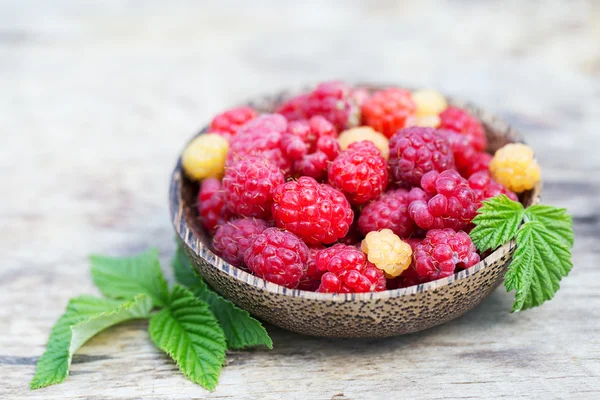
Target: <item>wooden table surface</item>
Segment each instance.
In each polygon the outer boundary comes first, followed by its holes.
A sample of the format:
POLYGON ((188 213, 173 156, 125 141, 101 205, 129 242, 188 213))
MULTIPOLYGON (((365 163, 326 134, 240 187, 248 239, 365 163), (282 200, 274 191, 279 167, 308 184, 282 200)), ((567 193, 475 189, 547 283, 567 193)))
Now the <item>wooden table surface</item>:
POLYGON ((0 1, 0 164, 2 169, 0 207, 0 399, 93 399, 170 398, 277 399, 478 398, 483 397, 600 399, 600 73, 600 2, 564 1, 456 1, 452 2, 336 1, 213 2, 159 1, 5 1, 0 1), (65 383, 31 392, 28 385, 51 328, 71 296, 96 292, 90 278, 87 257, 90 253, 129 255, 153 245, 160 249, 165 271, 175 248, 167 208, 167 189, 170 171, 185 140, 218 111, 251 95, 330 78, 402 83, 434 87, 494 110, 524 132, 544 168, 544 202, 569 208, 575 219, 574 269, 553 301, 539 308, 515 315, 508 313, 513 297, 501 288, 475 310, 448 324, 420 333, 383 340, 329 340, 302 336, 269 326, 275 349, 229 353, 219 387, 211 394, 183 378, 173 363, 150 343, 144 322, 124 324, 98 335, 80 350, 65 383))

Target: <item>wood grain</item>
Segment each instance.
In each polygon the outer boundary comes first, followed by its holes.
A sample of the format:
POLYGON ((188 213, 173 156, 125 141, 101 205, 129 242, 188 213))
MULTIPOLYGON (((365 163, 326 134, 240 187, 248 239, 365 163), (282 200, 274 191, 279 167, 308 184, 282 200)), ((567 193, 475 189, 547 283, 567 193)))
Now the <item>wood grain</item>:
POLYGON ((223 2, 100 2, 25 0, 0 4, 0 122, 2 129, 0 219, 0 399, 187 399, 191 398, 276 399, 479 398, 483 397, 596 399, 600 397, 600 181, 600 133, 600 5, 596 2, 443 1, 223 2), (544 166, 544 202, 569 208, 575 219, 574 269, 553 301, 540 308, 514 315, 508 313, 513 298, 499 289, 477 309, 452 322, 421 333, 384 340, 334 340, 305 337, 270 327, 275 349, 230 353, 218 388, 211 394, 183 379, 174 365, 150 344, 143 321, 119 326, 99 335, 81 349, 66 383, 30 393, 28 385, 52 325, 72 295, 97 292, 90 281, 87 257, 90 253, 131 254, 152 245, 159 247, 165 267, 175 247, 167 209, 168 177, 183 143, 218 110, 258 93, 335 77, 353 80, 377 80, 435 87, 500 114, 521 130, 544 166))

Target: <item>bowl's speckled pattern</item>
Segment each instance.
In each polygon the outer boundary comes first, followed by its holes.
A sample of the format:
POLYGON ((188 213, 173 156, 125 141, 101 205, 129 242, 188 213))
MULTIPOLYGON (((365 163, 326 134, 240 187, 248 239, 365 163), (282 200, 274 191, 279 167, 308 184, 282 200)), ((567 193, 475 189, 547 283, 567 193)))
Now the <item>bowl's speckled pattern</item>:
MULTIPOLYGON (((355 294, 326 294, 287 289, 247 273, 223 261, 210 250, 210 240, 198 221, 195 203, 198 186, 182 174, 180 159, 172 175, 170 191, 170 211, 175 230, 184 249, 198 271, 215 290, 261 319, 286 329, 309 335, 333 337, 383 337, 404 334, 426 329, 456 318, 481 303, 502 281, 514 249, 514 242, 506 244, 489 255, 478 264, 447 278, 411 287, 375 293, 355 294)), ((479 118, 484 124, 489 143, 488 150, 493 151, 507 143, 523 140, 519 134, 500 119, 470 104, 450 99, 450 103, 467 109, 479 118)), ((249 103, 259 110, 267 113, 285 97, 289 96, 288 92, 262 97, 249 103)), ((521 201, 527 206, 539 201, 541 185, 521 196, 521 201)))

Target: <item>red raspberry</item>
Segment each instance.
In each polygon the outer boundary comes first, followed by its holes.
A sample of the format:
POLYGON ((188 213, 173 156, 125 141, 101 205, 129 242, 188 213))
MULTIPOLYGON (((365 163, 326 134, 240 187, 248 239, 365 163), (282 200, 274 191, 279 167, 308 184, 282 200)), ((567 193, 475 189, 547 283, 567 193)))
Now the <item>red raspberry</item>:
POLYGON ((256 275, 266 280, 289 288, 293 288, 297 287, 302 277, 306 272, 309 252, 308 247, 297 237, 291 233, 286 231, 282 231, 276 228, 267 228, 262 233, 255 235, 244 254, 244 260, 250 271, 256 275))
POLYGON ((338 242, 343 244, 356 246, 359 250, 361 246, 361 242, 364 238, 364 237, 359 230, 358 225, 356 219, 351 225, 347 234, 343 237, 338 240, 338 242))
POLYGON ((423 241, 415 246, 414 258, 415 262, 415 271, 420 277, 429 280, 435 280, 449 276, 454 273, 456 268, 465 269, 477 264, 480 260, 480 256, 477 254, 476 249, 469 236, 464 232, 456 232, 451 229, 434 229, 429 231, 423 241))
POLYGON ((485 152, 475 152, 470 155, 467 165, 460 173, 465 177, 469 177, 475 173, 481 171, 489 172, 489 166, 493 156, 485 152))
POLYGON ((284 133, 281 138, 281 149, 284 156, 291 160, 299 160, 303 158, 307 153, 308 147, 301 137, 288 133, 284 133))
POLYGON ((481 202, 485 200, 503 193, 512 200, 518 201, 517 195, 494 180, 487 171, 481 171, 475 173, 468 178, 468 184, 475 192, 478 203, 478 207, 481 207, 481 202))
POLYGON ((317 140, 321 137, 325 136, 337 138, 337 133, 335 128, 332 123, 325 118, 317 115, 312 117, 308 120, 298 120, 292 121, 288 124, 288 128, 286 133, 298 137, 306 144, 308 153, 312 153, 316 150, 317 140))
POLYGON ((200 190, 198 194, 198 202, 197 204, 201 222, 208 232, 213 232, 216 227, 226 222, 231 218, 232 214, 224 204, 224 194, 221 181, 215 178, 207 178, 202 181, 200 190))
POLYGON ((410 186, 418 186, 423 175, 430 171, 436 171, 441 172, 445 170, 454 168, 454 158, 450 147, 447 141, 432 128, 412 127, 403 129, 395 134, 390 140, 389 144, 390 150, 389 163, 393 177, 398 183, 410 186))
POLYGON ((317 290, 318 292, 335 293, 352 293, 382 291, 386 289, 386 282, 383 272, 367 261, 366 255, 361 251, 352 246, 341 244, 337 244, 329 248, 319 251, 316 256, 316 268, 324 273, 321 279, 321 284, 317 290))
POLYGON ((341 82, 334 81, 319 84, 314 90, 307 94, 300 95, 289 100, 284 103, 277 109, 277 113, 284 115, 289 121, 300 120, 305 120, 317 115, 323 116, 335 126, 338 131, 357 125, 359 117, 359 108, 353 95, 353 90, 347 85, 341 82))
POLYGON ((283 153, 281 147, 282 137, 287 128, 287 121, 283 116, 276 114, 265 114, 248 122, 239 128, 238 132, 230 139, 230 147, 227 160, 228 163, 238 160, 249 155, 257 155, 270 161, 278 167, 285 173, 289 173, 291 166, 291 161, 283 153))
POLYGON ((277 187, 274 192, 272 210, 274 219, 278 227, 283 228, 297 235, 308 244, 332 243, 346 235, 353 220, 354 214, 347 200, 342 193, 328 185, 318 183, 315 179, 308 177, 301 177, 296 181, 291 181, 277 187))
POLYGON ((228 208, 240 216, 263 218, 269 219, 271 215, 271 207, 273 200, 273 193, 276 187, 285 182, 284 176, 280 169, 265 159, 258 157, 246 157, 232 163, 226 167, 225 175, 223 179, 223 189, 225 193, 225 203, 228 208))
POLYGON ((298 289, 312 291, 316 291, 321 283, 321 278, 324 272, 317 269, 316 264, 316 257, 317 253, 326 247, 319 245, 317 246, 309 247, 309 253, 308 257, 306 274, 302 278, 298 287, 298 289))
POLYGON ((457 107, 449 106, 439 116, 441 121, 438 129, 449 129, 460 133, 469 138, 471 144, 477 151, 484 151, 487 145, 487 141, 484 128, 480 122, 469 114, 467 111, 457 107))
POLYGON ((446 129, 441 129, 436 132, 448 142, 452 151, 454 157, 456 169, 461 173, 467 169, 468 169, 472 159, 477 152, 471 143, 470 139, 466 136, 454 131, 446 129))
POLYGON ((368 204, 363 208, 358 220, 358 225, 361 233, 365 235, 372 231, 378 231, 382 229, 390 229, 397 235, 402 238, 408 237, 412 235, 416 227, 408 212, 409 199, 408 198, 408 191, 404 189, 397 189, 386 192, 379 198, 368 204))
POLYGON ((213 238, 213 246, 215 253, 221 257, 227 262, 237 267, 241 267, 243 263, 245 251, 249 248, 251 241, 255 235, 263 232, 269 225, 265 220, 245 218, 231 221, 218 227, 213 238))
POLYGON ((361 110, 364 123, 387 136, 388 138, 395 134, 398 130, 403 128, 416 116, 416 106, 412 99, 409 91, 397 88, 390 88, 376 92, 362 104, 361 110))
POLYGON ((235 135, 239 128, 247 122, 257 117, 258 113, 252 108, 248 106, 242 106, 240 107, 232 108, 214 117, 209 128, 209 132, 214 133, 218 133, 229 138, 234 135, 235 135))
POLYGON ((329 183, 335 188, 341 190, 352 204, 363 204, 378 197, 384 190, 387 185, 389 180, 386 160, 372 142, 368 141, 362 141, 351 144, 346 151, 344 151, 329 165, 328 172, 329 183))
POLYGON ((328 165, 340 154, 340 146, 338 142, 334 137, 324 136, 318 139, 315 152, 305 155, 302 159, 295 162, 293 168, 297 176, 308 176, 320 181, 326 180, 327 176, 328 165))
POLYGON ((399 278, 400 278, 399 288, 403 288, 412 286, 417 285, 428 282, 428 279, 423 278, 419 276, 415 269, 413 260, 413 265, 406 270, 399 278))
POLYGON ((322 116, 315 116, 308 120, 293 121, 289 123, 287 132, 282 139, 282 149, 284 154, 290 159, 295 160, 293 166, 293 173, 297 176, 309 176, 319 180, 324 180, 327 175, 327 165, 336 158, 340 151, 340 146, 336 139, 337 133, 334 126, 322 116))
POLYGON ((476 214, 478 207, 478 202, 476 194, 465 179, 455 170, 448 170, 441 173, 431 171, 424 175, 421 181, 421 185, 424 191, 418 188, 413 188, 409 195, 411 202, 409 206, 409 214, 418 226, 424 229, 437 229, 448 228, 459 230, 466 228, 476 214))

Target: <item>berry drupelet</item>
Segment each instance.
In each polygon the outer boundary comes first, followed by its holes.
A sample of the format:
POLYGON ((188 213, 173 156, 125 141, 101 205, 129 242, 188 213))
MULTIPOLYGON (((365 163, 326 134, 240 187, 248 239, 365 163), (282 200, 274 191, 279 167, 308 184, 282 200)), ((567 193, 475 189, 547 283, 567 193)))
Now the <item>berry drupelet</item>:
POLYGON ((389 145, 390 149, 389 164, 393 178, 398 184, 408 186, 418 186, 424 174, 430 171, 434 171, 441 172, 445 170, 454 168, 454 157, 450 147, 446 139, 440 136, 435 129, 431 128, 411 127, 398 131, 390 140, 389 145))
POLYGON ((372 142, 368 141, 362 141, 351 144, 346 151, 342 152, 333 162, 329 164, 328 173, 328 178, 331 186, 343 192, 351 203, 356 205, 363 204, 378 197, 384 190, 388 183, 388 174, 386 161, 372 142))
POLYGON ((361 110, 364 123, 389 138, 399 130, 410 124, 416 113, 416 108, 415 104, 411 98, 411 93, 407 90, 396 88, 390 88, 376 92, 363 103, 361 110))
POLYGON ((290 181, 278 186, 273 193, 273 200, 272 213, 277 226, 293 233, 309 244, 327 244, 332 243, 346 235, 353 220, 354 214, 348 201, 342 193, 328 185, 318 183, 315 179, 308 177, 301 177, 296 181, 290 181))
POLYGON ((408 196, 409 192, 404 189, 396 189, 385 192, 382 196, 366 205, 362 210, 358 219, 358 226, 362 235, 367 235, 369 232, 384 229, 389 229, 394 233, 400 237, 408 237, 412 235, 416 227, 414 222, 410 217, 408 210, 409 201, 408 196))
POLYGON ((265 221, 260 219, 246 218, 233 220, 219 226, 216 231, 213 237, 213 247, 216 253, 229 263, 237 267, 243 266, 244 254, 250 245, 250 243, 255 235, 263 232, 270 225, 265 221))
POLYGON ((476 194, 465 179, 455 170, 448 170, 441 173, 431 171, 424 175, 421 182, 422 189, 413 188, 409 194, 409 213, 411 217, 420 228, 427 229, 436 229, 449 228, 457 230, 465 229, 476 215, 479 204, 476 194))
POLYGON ((240 159, 228 165, 223 181, 223 187, 226 206, 236 214, 245 217, 270 218, 271 214, 271 207, 273 200, 273 193, 276 187, 285 182, 284 176, 280 169, 269 161, 260 157, 254 156, 240 159))
POLYGON ((342 244, 337 244, 333 246, 318 252, 315 260, 316 264, 316 268, 324 273, 321 279, 321 283, 317 291, 328 293, 355 293, 381 291, 386 289, 386 281, 383 272, 367 261, 366 255, 355 247, 342 244))
POLYGON ((467 233, 461 231, 457 232, 451 229, 434 229, 429 231, 423 241, 415 245, 414 255, 415 267, 416 273, 423 279, 430 280, 434 280, 453 275, 456 269, 465 269, 477 264, 480 260, 475 247, 467 233))
POLYGON ((268 281, 290 288, 296 288, 299 284, 301 279, 306 273, 309 250, 305 243, 290 232, 280 230, 276 228, 267 228, 261 233, 254 236, 249 246, 244 253, 244 262, 252 273, 268 281))

